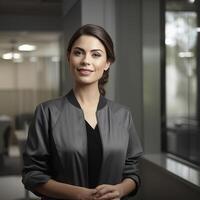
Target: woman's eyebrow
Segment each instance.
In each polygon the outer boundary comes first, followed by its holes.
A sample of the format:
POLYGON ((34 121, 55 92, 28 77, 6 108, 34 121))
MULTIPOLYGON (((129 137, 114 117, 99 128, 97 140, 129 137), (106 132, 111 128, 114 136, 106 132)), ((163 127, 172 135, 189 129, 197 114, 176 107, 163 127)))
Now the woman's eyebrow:
MULTIPOLYGON (((77 49, 84 52, 86 51, 82 48, 80 47, 74 47, 74 49, 77 49)), ((104 53, 104 51, 100 49, 92 49, 91 52, 98 51, 100 51, 104 53)))
POLYGON ((100 51, 104 53, 104 51, 100 49, 93 49, 90 51, 94 52, 92 51, 100 51))
POLYGON ((85 50, 79 47, 74 47, 74 49, 77 49, 81 51, 85 51, 85 50))

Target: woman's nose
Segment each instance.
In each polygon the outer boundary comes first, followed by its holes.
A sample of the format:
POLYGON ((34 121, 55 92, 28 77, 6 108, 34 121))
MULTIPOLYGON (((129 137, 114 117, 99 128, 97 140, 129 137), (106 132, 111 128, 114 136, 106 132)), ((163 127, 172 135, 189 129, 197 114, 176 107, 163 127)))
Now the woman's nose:
POLYGON ((90 65, 90 61, 91 63, 89 56, 87 55, 85 55, 82 60, 81 63, 81 64, 85 66, 86 65, 90 65))

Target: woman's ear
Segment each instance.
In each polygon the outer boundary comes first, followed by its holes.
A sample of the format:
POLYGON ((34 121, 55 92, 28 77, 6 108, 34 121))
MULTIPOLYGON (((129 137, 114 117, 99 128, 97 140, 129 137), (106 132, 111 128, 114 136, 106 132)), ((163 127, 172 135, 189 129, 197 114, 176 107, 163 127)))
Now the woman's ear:
POLYGON ((111 64, 109 61, 108 61, 105 66, 104 69, 104 71, 107 71, 109 68, 111 64))

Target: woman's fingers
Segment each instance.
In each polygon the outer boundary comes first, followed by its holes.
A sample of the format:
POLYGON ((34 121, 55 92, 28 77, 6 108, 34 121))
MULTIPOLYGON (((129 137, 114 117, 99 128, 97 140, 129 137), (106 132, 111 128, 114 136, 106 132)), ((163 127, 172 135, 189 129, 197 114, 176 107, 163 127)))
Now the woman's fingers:
POLYGON ((105 185, 100 185, 97 187, 96 188, 97 192, 95 196, 95 199, 98 200, 119 200, 120 198, 120 192, 119 192, 117 187, 114 185, 109 185, 103 184, 105 185))
POLYGON ((97 191, 103 189, 103 188, 109 186, 105 184, 103 184, 96 187, 96 189, 97 191))
MULTIPOLYGON (((112 191, 112 188, 108 187, 104 187, 99 190, 97 190, 97 192, 95 196, 96 197, 100 198, 101 196, 102 197, 107 194, 110 193, 112 193, 113 189, 112 191)), ((103 198, 101 198, 101 199, 102 199, 103 198)))
POLYGON ((101 196, 107 193, 109 193, 115 190, 114 189, 112 186, 108 185, 107 185, 103 187, 102 187, 99 189, 97 189, 97 195, 101 196))
POLYGON ((119 192, 117 191, 111 191, 113 192, 106 193, 102 195, 97 198, 99 200, 112 200, 119 199, 119 192))

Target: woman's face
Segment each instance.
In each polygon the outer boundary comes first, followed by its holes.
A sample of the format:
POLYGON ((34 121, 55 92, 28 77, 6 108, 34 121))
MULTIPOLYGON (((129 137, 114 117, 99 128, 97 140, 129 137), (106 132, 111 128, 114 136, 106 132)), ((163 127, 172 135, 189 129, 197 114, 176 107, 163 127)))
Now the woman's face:
POLYGON ((75 82, 79 84, 98 84, 98 80, 102 77, 104 70, 108 70, 110 64, 107 60, 107 57, 105 48, 103 44, 95 37, 91 36, 83 35, 76 40, 73 45, 71 51, 68 56, 69 66, 70 64, 70 69, 74 78, 75 82))

